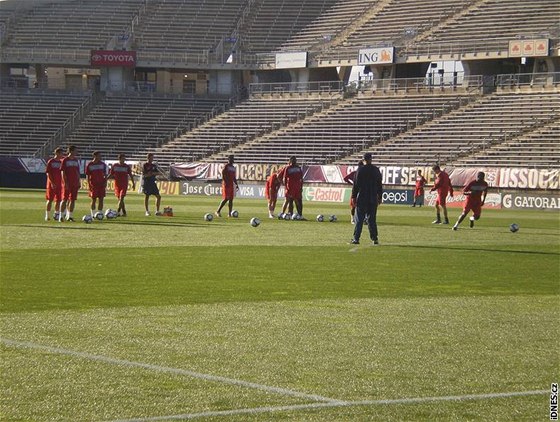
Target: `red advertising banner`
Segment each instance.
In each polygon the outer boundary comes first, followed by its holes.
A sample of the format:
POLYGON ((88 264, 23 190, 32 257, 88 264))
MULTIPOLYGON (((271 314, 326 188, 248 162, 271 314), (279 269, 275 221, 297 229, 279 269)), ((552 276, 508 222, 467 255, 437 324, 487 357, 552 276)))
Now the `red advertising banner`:
MULTIPOLYGON (((497 188, 547 190, 560 190, 560 170, 554 169, 498 168, 482 168, 444 167, 443 169, 449 174, 452 184, 458 190, 476 178, 476 174, 480 171, 486 172, 486 180, 491 188, 497 188)), ((420 170, 427 181, 428 190, 434 182, 434 174, 430 167, 379 166, 383 179, 383 184, 389 186, 414 186, 418 170, 420 170)), ((337 165, 311 165, 302 167, 304 172, 304 182, 312 183, 344 184, 343 178, 349 173, 356 170, 357 166, 337 165)), ((174 179, 221 180, 222 163, 185 163, 171 166, 170 176, 174 179)), ((239 180, 265 181, 268 175, 281 169, 284 165, 256 164, 235 164, 239 180)))
POLYGON ((136 51, 110 50, 92 50, 90 57, 90 65, 96 67, 130 67, 132 68, 136 66, 136 51))

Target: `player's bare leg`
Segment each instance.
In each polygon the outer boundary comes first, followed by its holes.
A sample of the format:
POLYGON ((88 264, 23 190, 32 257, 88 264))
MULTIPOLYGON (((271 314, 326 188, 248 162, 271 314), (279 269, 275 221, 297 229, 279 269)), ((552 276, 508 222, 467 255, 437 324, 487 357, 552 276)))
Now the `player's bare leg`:
POLYGON ((229 200, 227 201, 228 205, 228 216, 230 217, 232 216, 233 206, 233 200, 229 200))
POLYGON ((102 212, 103 210, 104 203, 104 199, 105 198, 102 197, 98 198, 98 211, 102 212))
POLYGON ((72 216, 75 206, 75 200, 70 200, 66 210, 66 219, 70 221, 74 221, 73 218, 73 214, 72 216))
POLYGON ((446 205, 441 205, 442 210, 443 208, 444 219, 443 224, 449 224, 448 214, 446 205))
POLYGON ((452 228, 453 230, 457 230, 459 225, 460 225, 466 216, 467 215, 466 213, 462 213, 459 217, 457 221, 453 227, 452 228))
POLYGON ((217 217, 221 217, 221 211, 223 207, 224 207, 228 200, 227 199, 223 199, 220 203, 220 204, 215 214, 217 217))
POLYGON ((52 200, 48 200, 46 203, 45 220, 45 221, 49 221, 50 219, 50 213, 52 206, 52 200))
POLYGON ((160 195, 156 195, 156 215, 161 215, 160 209, 161 201, 161 197, 160 195))
POLYGON ((145 215, 148 216, 150 215, 149 208, 149 195, 145 195, 144 201, 145 209, 145 215))
POLYGON ((91 198, 90 208, 90 212, 92 217, 95 215, 96 205, 96 198, 91 198))
POLYGON ((59 222, 62 222, 64 219, 64 215, 67 208, 67 202, 66 200, 62 200, 60 205, 59 222))

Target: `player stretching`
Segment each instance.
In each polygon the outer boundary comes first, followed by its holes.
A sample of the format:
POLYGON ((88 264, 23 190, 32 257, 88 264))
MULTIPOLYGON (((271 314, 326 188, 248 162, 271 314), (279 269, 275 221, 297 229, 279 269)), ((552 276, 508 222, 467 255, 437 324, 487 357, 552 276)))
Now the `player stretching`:
POLYGON ((436 209, 436 220, 433 221, 432 224, 442 224, 441 216, 440 211, 440 206, 443 211, 444 215, 444 219, 443 224, 449 224, 448 214, 446 204, 446 198, 448 194, 453 198, 453 188, 448 174, 444 171, 442 171, 439 165, 434 165, 432 168, 436 175, 436 179, 433 187, 429 192, 433 192, 437 190, 436 209))
POLYGON ((62 188, 61 161, 63 157, 63 149, 59 147, 54 150, 54 157, 48 160, 46 168, 47 181, 46 186, 46 201, 45 221, 49 220, 53 201, 55 201, 55 210, 53 218, 59 221, 60 212, 60 208, 62 197, 62 188))
POLYGON ((474 228, 474 222, 480 218, 482 206, 484 205, 487 195, 488 185, 485 179, 485 172, 479 172, 476 179, 473 180, 464 187, 463 192, 467 197, 466 203, 461 214, 452 229, 457 231, 458 227, 472 209, 473 214, 470 218, 470 227, 474 228))
POLYGON ((303 169, 297 164, 297 160, 295 156, 291 156, 289 160, 288 166, 284 167, 279 173, 279 177, 282 177, 286 192, 285 193, 285 201, 282 210, 282 215, 283 217, 288 209, 289 214, 293 214, 293 208, 295 203, 297 215, 301 218, 303 218, 302 189, 303 191, 303 169))
MULTIPOLYGON (((355 170, 349 173, 343 178, 344 182, 349 183, 347 184, 353 185, 355 181, 355 177, 358 169, 362 166, 364 165, 363 159, 358 162, 358 168, 355 170)), ((351 224, 355 224, 355 216, 356 200, 351 195, 350 202, 351 224)))
POLYGON ((65 217, 67 221, 74 221, 73 217, 73 213, 80 186, 80 163, 77 157, 77 148, 73 145, 68 146, 67 156, 62 161, 61 165, 63 185, 63 199, 61 203, 59 221, 62 222, 65 217))
POLYGON ((236 177, 236 170, 234 165, 234 156, 230 155, 228 158, 228 162, 222 170, 222 200, 215 214, 217 217, 221 217, 221 211, 227 202, 228 204, 228 216, 231 217, 233 206, 233 202, 235 191, 239 189, 238 183, 236 177))
POLYGON ((132 189, 135 190, 135 182, 132 173, 131 166, 125 163, 125 154, 118 154, 118 163, 113 164, 110 174, 115 180, 114 193, 118 200, 118 205, 117 212, 118 216, 122 216, 126 217, 127 214, 124 200, 127 193, 129 177, 132 183, 132 189))
POLYGON ((104 198, 106 195, 107 166, 101 159, 101 155, 100 151, 94 151, 92 155, 93 159, 86 166, 85 174, 87 178, 89 191, 89 196, 91 199, 91 215, 94 216, 96 212, 96 202, 97 204, 97 212, 103 213, 104 198))
POLYGON ((416 207, 417 203, 420 208, 423 204, 424 200, 424 187, 427 182, 426 180, 423 176, 421 171, 420 168, 417 172, 417 175, 415 183, 414 201, 412 207, 416 207))
POLYGON ((268 200, 269 218, 274 218, 274 212, 277 200, 278 191, 281 185, 281 182, 279 178, 277 173, 272 173, 267 179, 265 187, 265 196, 268 200))

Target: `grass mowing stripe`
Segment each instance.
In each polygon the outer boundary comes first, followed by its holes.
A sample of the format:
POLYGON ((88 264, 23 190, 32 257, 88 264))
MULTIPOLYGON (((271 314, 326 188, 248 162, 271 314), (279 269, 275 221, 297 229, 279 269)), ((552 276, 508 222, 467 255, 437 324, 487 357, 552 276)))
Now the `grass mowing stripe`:
POLYGON ((110 364, 133 367, 137 367, 150 370, 175 374, 212 382, 217 382, 265 391, 277 394, 330 403, 344 403, 343 401, 316 395, 304 393, 288 389, 244 381, 236 379, 201 373, 182 369, 120 359, 55 347, 47 346, 30 342, 22 342, 0 337, 0 342, 8 346, 46 351, 50 353, 59 354, 87 359, 110 364))
POLYGON ((424 397, 393 399, 373 400, 331 403, 315 403, 296 405, 259 407, 259 408, 236 409, 220 411, 212 411, 196 413, 161 416, 148 418, 115 420, 110 422, 151 422, 167 420, 184 420, 209 417, 228 416, 264 413, 279 412, 328 408, 383 405, 402 404, 413 404, 430 402, 453 401, 482 400, 501 398, 507 398, 547 394, 550 391, 544 390, 534 390, 530 391, 494 393, 431 397, 424 397))

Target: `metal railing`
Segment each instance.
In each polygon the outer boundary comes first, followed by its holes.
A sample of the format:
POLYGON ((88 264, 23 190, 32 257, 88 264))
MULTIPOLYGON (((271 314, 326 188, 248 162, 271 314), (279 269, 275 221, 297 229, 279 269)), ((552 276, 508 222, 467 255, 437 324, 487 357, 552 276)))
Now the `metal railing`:
POLYGON ((560 72, 551 72, 549 73, 535 73, 513 74, 507 74, 497 75, 495 79, 495 85, 500 88, 534 87, 560 87, 560 72))
POLYGON ((297 93, 301 92, 310 93, 342 93, 345 87, 343 81, 327 81, 323 82, 298 82, 276 83, 256 83, 250 84, 249 89, 250 95, 275 93, 279 94, 288 93, 297 93))

